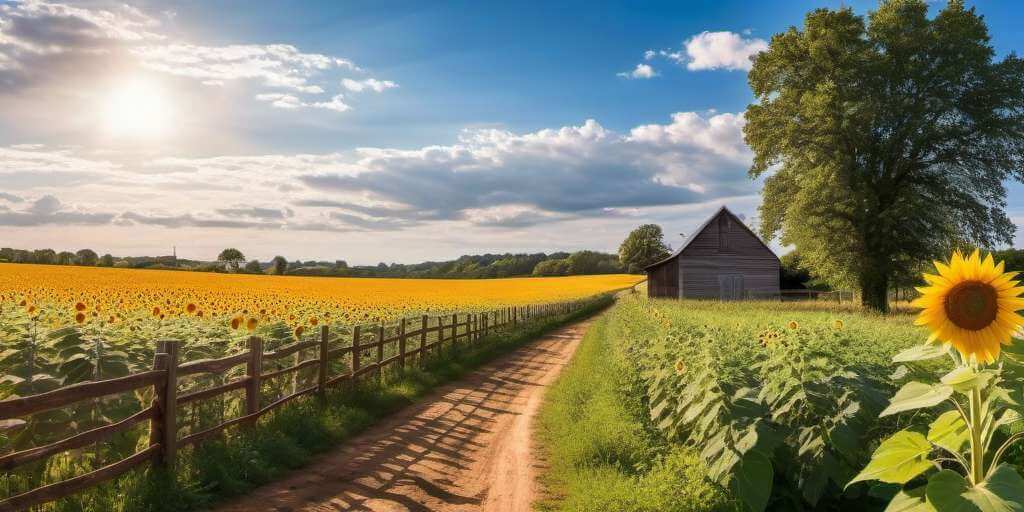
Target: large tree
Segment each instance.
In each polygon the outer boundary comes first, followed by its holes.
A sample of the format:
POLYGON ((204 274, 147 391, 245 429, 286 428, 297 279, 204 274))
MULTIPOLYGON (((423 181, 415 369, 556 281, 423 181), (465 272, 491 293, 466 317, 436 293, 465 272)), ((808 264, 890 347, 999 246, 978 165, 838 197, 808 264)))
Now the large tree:
POLYGON ((226 248, 218 256, 218 261, 224 262, 228 270, 237 270, 245 261, 245 257, 243 253, 237 249, 233 248, 226 248))
POLYGON ((930 20, 924 0, 895 0, 884 2, 865 19, 849 10, 817 9, 807 15, 802 30, 794 27, 773 37, 767 51, 756 56, 748 79, 757 101, 746 109, 745 139, 755 153, 751 176, 766 175, 761 210, 761 232, 767 239, 781 234, 782 244, 796 246, 809 270, 835 284, 859 286, 865 306, 885 312, 890 280, 922 260, 941 256, 954 246, 971 244, 986 247, 1012 242, 1014 227, 1005 213, 1007 179, 1024 180, 1024 62, 1012 54, 997 62, 982 16, 954 0, 930 20))
POLYGON ((667 257, 669 253, 669 249, 664 242, 664 237, 661 226, 654 224, 644 224, 633 230, 621 244, 619 250, 619 260, 628 273, 639 273, 647 266, 667 257))
POLYGON ((90 249, 83 249, 76 252, 77 264, 85 266, 96 266, 99 258, 96 252, 90 249))

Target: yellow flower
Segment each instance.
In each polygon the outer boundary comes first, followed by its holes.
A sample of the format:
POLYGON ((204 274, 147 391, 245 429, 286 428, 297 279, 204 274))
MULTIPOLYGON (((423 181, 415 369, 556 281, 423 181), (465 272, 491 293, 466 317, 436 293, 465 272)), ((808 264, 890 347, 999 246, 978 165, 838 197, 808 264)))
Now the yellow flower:
POLYGON ((676 374, 681 376, 682 375, 686 372, 686 366, 683 360, 679 359, 675 364, 674 367, 676 374))
POLYGON ((787 327, 792 330, 795 330, 799 328, 799 323, 793 320, 792 320, 788 322, 787 327))
POLYGON ((838 330, 842 330, 844 327, 844 323, 841 319, 838 319, 834 320, 833 325, 834 329, 838 330))
POLYGON ((965 257, 958 251, 953 253, 950 264, 935 262, 939 275, 924 274, 924 278, 930 286, 917 288, 922 295, 911 304, 922 309, 915 323, 926 326, 932 331, 927 342, 939 342, 952 345, 967 359, 991 364, 999 357, 1002 344, 1009 345, 1013 335, 1024 323, 1024 318, 1016 312, 1024 308, 1024 298, 1019 297, 1024 290, 1014 279, 1016 272, 1004 272, 1004 262, 996 264, 990 253, 983 260, 977 250, 969 257, 965 257))
POLYGON ((250 317, 246 323, 246 327, 248 331, 252 332, 253 331, 257 328, 258 324, 258 320, 254 317, 250 317))

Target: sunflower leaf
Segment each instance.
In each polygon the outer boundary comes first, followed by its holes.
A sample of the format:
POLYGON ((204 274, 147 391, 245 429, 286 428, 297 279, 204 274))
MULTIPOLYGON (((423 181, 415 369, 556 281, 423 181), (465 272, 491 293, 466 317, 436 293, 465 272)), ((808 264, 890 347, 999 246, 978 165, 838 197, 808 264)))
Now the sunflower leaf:
POLYGON ((967 425, 963 420, 959 412, 955 411, 949 411, 939 416, 930 426, 927 438, 930 442, 951 452, 958 454, 970 438, 967 425))
POLYGON ((974 389, 985 386, 991 379, 993 375, 988 372, 978 372, 974 368, 967 366, 960 366, 941 378, 941 382, 959 392, 963 393, 967 393, 974 389))
POLYGON ((913 347, 900 353, 893 357, 893 362, 910 362, 926 360, 938 358, 947 355, 948 351, 947 347, 941 344, 921 344, 913 347))
POLYGON ((925 436, 917 432, 909 431, 902 431, 895 434, 883 442, 876 450, 867 466, 847 484, 847 487, 859 481, 874 480, 890 483, 904 484, 934 466, 928 457, 932 449, 932 445, 925 436))
POLYGON ((897 392, 886 409, 881 412, 880 417, 922 408, 932 407, 941 403, 953 394, 953 388, 944 384, 936 385, 930 385, 914 381, 906 384, 897 392))

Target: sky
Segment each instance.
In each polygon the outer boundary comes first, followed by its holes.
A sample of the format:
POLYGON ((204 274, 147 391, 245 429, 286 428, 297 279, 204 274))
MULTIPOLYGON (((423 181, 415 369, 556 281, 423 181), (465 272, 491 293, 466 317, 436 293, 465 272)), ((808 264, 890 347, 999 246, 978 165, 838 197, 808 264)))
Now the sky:
MULTIPOLYGON (((840 7, 841 1, 562 2, 226 1, 52 2, 0 1, 0 245, 20 248, 89 249, 117 255, 167 255, 176 246, 179 257, 212 260, 223 247, 239 247, 249 258, 344 259, 353 264, 451 259, 463 254, 593 249, 613 252, 632 227, 649 222, 661 224, 671 245, 723 204, 755 224, 761 183, 746 176, 752 156, 742 139, 743 111, 753 98, 745 81, 751 55, 764 49, 771 35, 801 23, 806 12, 817 7, 840 7)), ((969 1, 986 17, 998 55, 1024 48, 1023 14, 1013 1, 969 1)), ((1016 246, 1024 246, 1024 185, 1010 184, 1008 212, 1018 227, 1016 246)), ((877 4, 845 1, 860 14, 877 4)))

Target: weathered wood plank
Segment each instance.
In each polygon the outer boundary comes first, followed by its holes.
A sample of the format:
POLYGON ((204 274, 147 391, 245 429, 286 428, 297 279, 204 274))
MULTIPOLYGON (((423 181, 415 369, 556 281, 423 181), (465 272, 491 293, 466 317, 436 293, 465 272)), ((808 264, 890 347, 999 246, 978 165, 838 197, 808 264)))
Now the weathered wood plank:
POLYGON ((309 340, 311 341, 297 342, 280 347, 276 350, 264 353, 263 358, 264 361, 270 360, 274 360, 293 354, 302 350, 318 346, 320 340, 309 340))
POLYGON ((86 431, 65 439, 46 445, 32 448, 0 456, 0 470, 8 471, 25 464, 48 457, 55 454, 89 445, 100 441, 112 435, 129 429, 139 422, 150 419, 153 415, 154 407, 148 407, 123 420, 86 431))
POLYGON ((30 507, 62 498, 116 477, 150 460, 160 449, 160 445, 153 445, 127 458, 94 471, 59 482, 35 489, 0 501, 0 512, 13 512, 23 510, 30 507))
POLYGON ((181 364, 178 368, 178 375, 183 376, 201 373, 221 373, 235 366, 245 363, 249 360, 250 355, 248 351, 218 359, 209 359, 199 360, 181 364))
POLYGON ((99 381, 78 383, 51 391, 26 397, 14 398, 0 401, 0 420, 21 417, 58 408, 85 400, 120 393, 132 391, 139 388, 152 385, 166 376, 166 371, 152 370, 117 378, 99 381))
POLYGON ((238 389, 244 388, 248 382, 248 377, 244 377, 210 388, 184 394, 178 397, 177 402, 179 406, 194 402, 219 396, 238 389))
POLYGON ((269 372, 263 373, 261 376, 261 380, 267 380, 271 379, 317 365, 319 364, 319 359, 310 359, 300 363, 297 365, 269 372))

